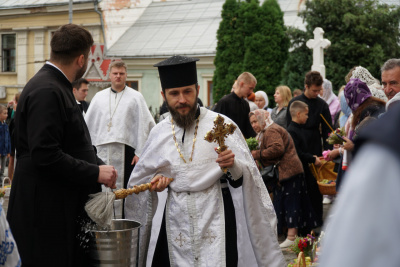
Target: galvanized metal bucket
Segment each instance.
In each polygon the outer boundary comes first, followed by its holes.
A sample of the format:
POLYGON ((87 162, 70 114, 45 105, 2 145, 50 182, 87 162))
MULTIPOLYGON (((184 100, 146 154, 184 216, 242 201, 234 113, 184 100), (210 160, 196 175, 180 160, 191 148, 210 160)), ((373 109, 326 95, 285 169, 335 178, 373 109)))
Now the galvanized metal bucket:
POLYGON ((107 232, 103 229, 98 229, 94 228, 90 230, 93 236, 93 237, 89 244, 91 262, 91 266, 112 267, 136 267, 137 265, 138 246, 139 236, 139 228, 141 224, 135 221, 127 220, 113 220, 110 228, 107 232))

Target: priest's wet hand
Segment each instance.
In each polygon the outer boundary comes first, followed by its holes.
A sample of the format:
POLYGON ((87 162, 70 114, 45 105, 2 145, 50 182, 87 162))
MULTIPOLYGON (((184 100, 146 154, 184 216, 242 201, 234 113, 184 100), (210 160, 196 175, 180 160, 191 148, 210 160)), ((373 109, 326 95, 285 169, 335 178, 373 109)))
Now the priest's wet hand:
MULTIPOLYGON (((232 151, 228 149, 218 154, 218 157, 216 161, 222 169, 223 168, 229 168, 233 166, 234 165, 234 161, 235 155, 232 151)), ((217 148, 214 149, 217 150, 217 148)))
POLYGON ((113 166, 107 165, 100 165, 99 168, 99 173, 98 182, 105 185, 106 187, 110 187, 111 189, 115 189, 116 187, 116 182, 118 175, 117 171, 113 166))
POLYGON ((159 174, 158 174, 151 180, 152 188, 151 186, 150 191, 154 191, 159 192, 165 191, 166 186, 167 188, 171 181, 170 179, 159 174))

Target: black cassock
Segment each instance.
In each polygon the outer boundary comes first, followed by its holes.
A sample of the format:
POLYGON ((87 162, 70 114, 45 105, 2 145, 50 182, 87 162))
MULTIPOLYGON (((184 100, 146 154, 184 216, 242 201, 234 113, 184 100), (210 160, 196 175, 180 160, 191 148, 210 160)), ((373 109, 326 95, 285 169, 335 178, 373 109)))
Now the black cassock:
POLYGON ((80 224, 83 219, 88 219, 84 209, 89 194, 101 191, 101 185, 97 181, 99 173, 98 165, 104 164, 96 155, 95 149, 92 145, 89 133, 81 112, 73 96, 71 84, 65 76, 53 66, 46 64, 26 85, 21 95, 15 117, 15 137, 18 141, 16 147, 17 164, 13 180, 7 217, 19 250, 23 266, 88 266, 83 251, 79 245, 80 224))
POLYGON ((220 99, 216 106, 215 106, 213 111, 225 115, 231 119, 236 123, 246 139, 251 137, 255 137, 256 135, 250 123, 249 117, 250 109, 248 102, 242 98, 240 98, 233 92, 227 95, 220 99))
POLYGON ((312 99, 308 98, 303 94, 294 98, 289 102, 287 116, 287 123, 288 127, 292 120, 290 112, 289 113, 291 102, 298 100, 304 102, 308 105, 309 111, 307 123, 302 126, 304 136, 307 146, 307 152, 313 155, 322 156, 322 151, 324 150, 331 149, 331 147, 327 142, 328 135, 331 131, 330 129, 320 116, 321 113, 331 126, 331 116, 328 104, 324 100, 319 97, 312 99), (322 138, 323 146, 322 148, 321 137, 322 138), (319 130, 321 125, 321 131, 319 130))
MULTIPOLYGON (((306 184, 309 198, 316 216, 317 225, 321 226, 323 221, 323 208, 322 197, 316 180, 312 174, 309 168, 308 163, 314 163, 315 159, 313 155, 307 152, 307 144, 304 138, 303 129, 303 125, 300 125, 292 121, 289 125, 287 129, 291 136, 294 142, 296 149, 298 155, 302 163, 304 171, 306 184)), ((310 229, 306 229, 306 234, 308 234, 310 229)))

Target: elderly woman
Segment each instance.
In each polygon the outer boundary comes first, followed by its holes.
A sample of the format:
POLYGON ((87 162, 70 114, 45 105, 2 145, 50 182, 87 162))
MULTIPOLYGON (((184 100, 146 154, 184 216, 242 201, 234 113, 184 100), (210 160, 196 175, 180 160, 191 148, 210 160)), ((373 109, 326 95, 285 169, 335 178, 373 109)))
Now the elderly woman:
POLYGON ((263 91, 259 91, 255 92, 255 102, 259 109, 263 109, 269 111, 270 113, 271 109, 268 107, 269 102, 267 94, 263 91))
POLYGON ((304 216, 314 214, 310 207, 307 196, 302 164, 297 154, 293 140, 285 129, 272 121, 269 112, 260 109, 249 113, 250 122, 255 131, 260 131, 257 137, 261 140, 260 149, 251 152, 255 160, 259 160, 264 166, 275 164, 278 166, 279 174, 279 181, 273 192, 273 202, 278 221, 278 233, 283 233, 283 227, 288 227, 287 239, 280 245, 282 248, 291 246, 293 244, 299 227, 313 229, 317 224, 313 216, 304 216))
POLYGON ((292 94, 290 88, 286 86, 278 86, 275 90, 274 99, 277 105, 271 112, 271 117, 273 121, 282 127, 286 129, 287 127, 287 107, 289 102, 292 98, 292 94))

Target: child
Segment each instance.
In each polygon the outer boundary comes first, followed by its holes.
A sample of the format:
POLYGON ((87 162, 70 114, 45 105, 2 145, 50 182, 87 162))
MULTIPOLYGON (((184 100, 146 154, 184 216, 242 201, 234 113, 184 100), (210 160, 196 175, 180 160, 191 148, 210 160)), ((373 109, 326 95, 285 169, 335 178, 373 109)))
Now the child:
POLYGON ((8 116, 8 112, 6 106, 2 105, 0 105, 0 163, 1 161, 0 177, 2 182, 4 175, 5 164, 6 158, 10 156, 11 147, 10 140, 9 129, 7 123, 5 122, 8 116))
POLYGON ((297 153, 303 165, 304 170, 307 189, 309 197, 311 204, 316 216, 317 222, 322 226, 323 205, 322 207, 322 196, 319 190, 318 185, 308 166, 309 163, 314 163, 317 167, 321 164, 318 157, 309 153, 308 152, 307 147, 302 130, 302 125, 306 123, 308 118, 308 105, 301 101, 294 101, 290 107, 289 113, 291 114, 292 120, 287 129, 290 134, 291 135, 295 145, 297 153))

